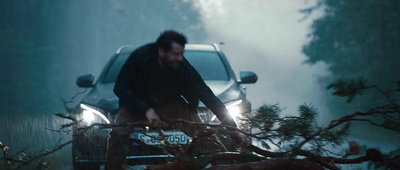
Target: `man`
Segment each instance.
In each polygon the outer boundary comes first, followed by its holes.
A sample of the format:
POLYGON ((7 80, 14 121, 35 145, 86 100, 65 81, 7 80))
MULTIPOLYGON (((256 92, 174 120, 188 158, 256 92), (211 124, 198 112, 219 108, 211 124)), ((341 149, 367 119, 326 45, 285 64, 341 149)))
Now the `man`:
MULTIPOLYGON (((155 43, 151 43, 138 48, 131 55, 122 68, 115 84, 114 91, 119 98, 120 104, 120 108, 115 123, 147 121, 155 125, 165 122, 170 123, 178 118, 196 122, 202 122, 197 114, 197 107, 200 100, 216 115, 223 124, 236 127, 234 120, 230 116, 224 104, 216 97, 197 72, 183 56, 185 44, 187 43, 186 37, 182 34, 172 30, 167 30, 161 34, 155 43)), ((105 168, 110 170, 127 169, 126 162, 126 152, 129 145, 128 139, 133 132, 131 128, 123 127, 114 127, 110 133, 110 137, 108 143, 108 150, 105 168)), ((185 127, 182 123, 176 126, 189 136, 193 136, 196 131, 202 128, 194 126, 185 127)), ((227 150, 222 144, 218 149, 225 151, 227 150)))

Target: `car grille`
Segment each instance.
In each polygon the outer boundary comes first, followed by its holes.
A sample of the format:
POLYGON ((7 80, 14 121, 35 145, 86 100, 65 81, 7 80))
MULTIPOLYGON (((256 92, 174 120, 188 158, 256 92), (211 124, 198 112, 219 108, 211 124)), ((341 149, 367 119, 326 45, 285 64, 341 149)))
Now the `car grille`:
POLYGON ((221 123, 209 109, 205 108, 199 108, 198 110, 198 114, 203 123, 215 124, 219 124, 221 123))

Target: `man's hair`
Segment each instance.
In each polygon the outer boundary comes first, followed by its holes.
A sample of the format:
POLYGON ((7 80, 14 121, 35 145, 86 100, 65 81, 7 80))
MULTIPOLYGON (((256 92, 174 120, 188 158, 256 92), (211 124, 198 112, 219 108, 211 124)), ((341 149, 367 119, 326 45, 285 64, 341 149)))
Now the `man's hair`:
POLYGON ((157 47, 159 47, 166 51, 167 51, 171 50, 172 46, 173 41, 174 42, 184 47, 187 42, 187 39, 185 35, 176 31, 172 30, 167 30, 163 32, 162 32, 158 38, 156 42, 157 47))

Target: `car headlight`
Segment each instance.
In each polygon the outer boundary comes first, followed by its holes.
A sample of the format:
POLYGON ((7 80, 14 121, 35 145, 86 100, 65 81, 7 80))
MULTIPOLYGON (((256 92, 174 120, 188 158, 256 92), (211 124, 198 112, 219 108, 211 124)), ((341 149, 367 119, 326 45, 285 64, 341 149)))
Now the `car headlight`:
POLYGON ((226 107, 233 118, 236 118, 241 116, 242 111, 240 107, 240 104, 244 101, 240 100, 237 100, 229 102, 226 104, 226 107))
MULTIPOLYGON (((240 104, 244 101, 242 100, 235 100, 233 101, 232 101, 225 103, 225 105, 230 114, 235 121, 237 121, 237 118, 241 117, 242 112, 243 112, 240 106, 240 104)), ((210 121, 214 121, 216 118, 215 114, 210 121)))
POLYGON ((101 113, 102 112, 97 109, 91 106, 86 105, 84 104, 80 104, 81 111, 82 115, 82 120, 87 123, 101 122, 102 121, 106 122, 108 124, 111 122, 101 113))

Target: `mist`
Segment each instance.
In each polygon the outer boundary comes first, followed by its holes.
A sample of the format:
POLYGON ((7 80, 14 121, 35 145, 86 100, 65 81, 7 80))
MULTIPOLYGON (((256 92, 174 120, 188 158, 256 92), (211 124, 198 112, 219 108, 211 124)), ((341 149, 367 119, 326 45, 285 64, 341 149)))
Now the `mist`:
POLYGON ((324 101, 320 100, 322 94, 327 91, 318 84, 318 77, 329 75, 326 64, 322 63, 312 66, 302 63, 307 59, 302 52, 302 45, 308 41, 307 35, 310 31, 310 26, 313 20, 321 16, 321 12, 316 12, 306 18, 299 10, 315 5, 314 2, 302 1, 222 1, 201 1, 204 3, 198 3, 207 35, 206 43, 224 43, 221 47, 229 58, 234 69, 237 73, 243 70, 250 70, 256 72, 260 78, 255 85, 247 85, 248 97, 252 102, 254 109, 264 104, 278 104, 282 107, 286 108, 282 114, 297 114, 297 108, 300 104, 307 103, 313 104, 316 108, 322 111, 324 110, 324 101))

